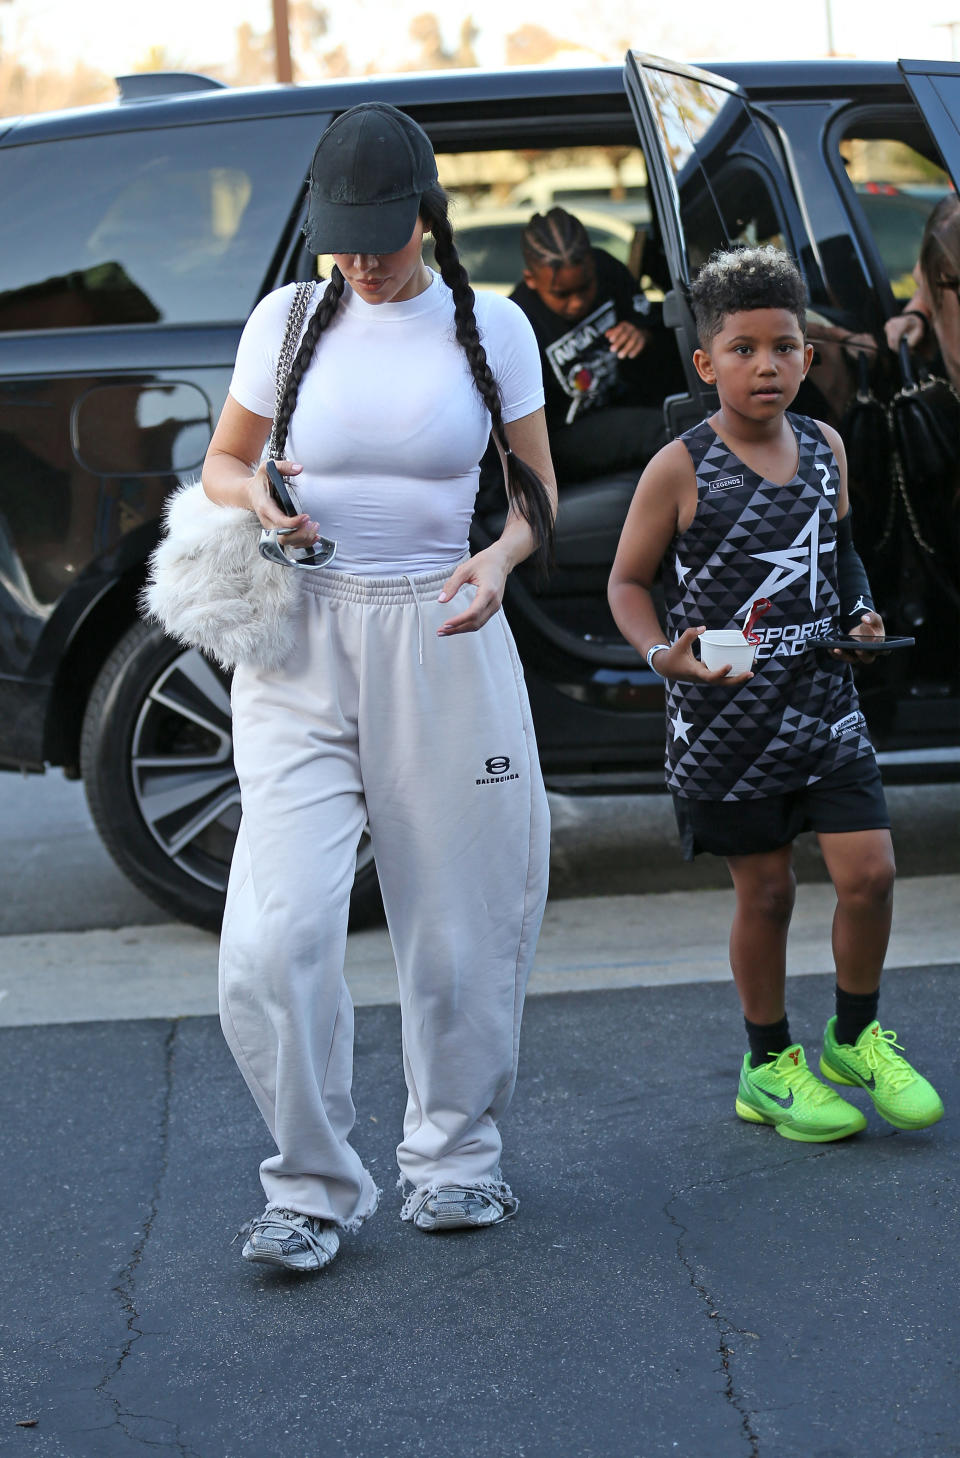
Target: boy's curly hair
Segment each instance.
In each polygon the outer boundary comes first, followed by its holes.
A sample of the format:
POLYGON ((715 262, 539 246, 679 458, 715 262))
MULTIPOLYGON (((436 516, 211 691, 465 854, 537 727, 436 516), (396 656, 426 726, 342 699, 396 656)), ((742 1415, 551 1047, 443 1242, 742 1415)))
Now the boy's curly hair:
POLYGON ((738 247, 715 252, 702 267, 690 288, 690 297, 701 347, 706 348, 723 326, 724 318, 731 313, 760 309, 783 309, 795 314, 802 334, 806 328, 806 287, 797 265, 787 253, 770 244, 756 247, 738 247))

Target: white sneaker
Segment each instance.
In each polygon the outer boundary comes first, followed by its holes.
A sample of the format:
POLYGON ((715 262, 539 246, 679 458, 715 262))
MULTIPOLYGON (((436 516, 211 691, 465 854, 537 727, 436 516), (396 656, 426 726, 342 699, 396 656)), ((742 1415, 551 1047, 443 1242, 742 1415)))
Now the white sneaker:
POLYGON ((301 1272, 317 1271, 330 1263, 338 1252, 340 1241, 338 1229, 329 1222, 289 1209, 267 1207, 264 1214, 243 1230, 247 1237, 242 1250, 243 1259, 301 1272))
POLYGON ((519 1203, 506 1186, 499 1186, 496 1194, 481 1189, 449 1186, 430 1191, 418 1196, 416 1192, 406 1203, 402 1215, 403 1219, 411 1220, 415 1227, 423 1231, 431 1232, 489 1226, 510 1218, 517 1213, 519 1203))

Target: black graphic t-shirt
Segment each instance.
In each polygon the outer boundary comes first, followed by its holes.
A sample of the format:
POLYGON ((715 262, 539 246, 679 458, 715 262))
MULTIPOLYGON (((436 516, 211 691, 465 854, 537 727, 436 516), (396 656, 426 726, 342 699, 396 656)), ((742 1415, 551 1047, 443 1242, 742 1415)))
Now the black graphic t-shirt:
POLYGON ((597 300, 589 313, 574 324, 550 310, 526 283, 519 283, 509 297, 521 307, 532 323, 543 357, 546 423, 550 432, 574 421, 585 412, 618 403, 661 403, 665 390, 653 357, 657 351, 649 344, 635 360, 618 360, 604 332, 618 322, 631 322, 637 327, 662 333, 661 309, 648 301, 628 269, 604 250, 592 249, 597 273, 597 300))
POLYGON ((873 753, 849 666, 815 650, 816 639, 832 632, 838 613, 836 565, 836 498, 839 476, 836 460, 816 421, 788 413, 798 444, 798 471, 791 481, 781 486, 762 479, 729 450, 706 421, 681 436, 697 471, 698 507, 690 527, 675 538, 665 558, 662 573, 670 640, 676 639, 687 627, 703 624, 712 629, 742 628, 756 600, 766 598, 771 606, 753 628, 759 639, 752 679, 732 690, 721 685, 671 683, 667 687, 667 784, 684 798, 731 801, 770 797, 811 783, 847 763, 873 753))

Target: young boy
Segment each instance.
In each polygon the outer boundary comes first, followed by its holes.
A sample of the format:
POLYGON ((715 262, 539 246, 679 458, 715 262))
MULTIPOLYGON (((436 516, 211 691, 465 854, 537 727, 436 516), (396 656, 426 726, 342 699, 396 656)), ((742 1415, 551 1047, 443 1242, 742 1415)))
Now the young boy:
POLYGON ((531 321, 540 347, 543 366, 546 418, 554 466, 561 484, 570 484, 619 470, 639 470, 665 441, 661 401, 674 388, 682 388, 681 366, 673 340, 662 328, 659 307, 649 303, 628 269, 604 250, 594 247, 581 221, 561 207, 533 216, 523 233, 524 274, 511 296, 531 321))
POLYGON ((843 1138, 865 1128, 864 1114, 809 1071, 802 1046, 791 1039, 785 1005, 786 939, 795 893, 791 842, 804 829, 814 829, 837 895, 832 937, 836 968, 836 1016, 827 1023, 820 1069, 829 1081, 867 1089, 880 1115, 898 1128, 919 1129, 938 1121, 944 1109, 934 1089, 901 1055, 894 1035, 877 1022, 878 988, 891 922, 894 861, 882 785, 845 654, 815 647, 839 623, 866 643, 884 631, 851 537, 843 442, 832 427, 787 412, 811 363, 812 349, 805 342, 804 284, 792 260, 771 246, 719 252, 704 266, 691 291, 700 345, 693 358, 698 374, 719 393, 720 411, 661 450, 643 473, 626 521, 610 580, 609 598, 617 626, 667 684, 667 767, 685 858, 705 850, 726 857, 737 896, 729 954, 749 1039, 735 1106, 741 1119, 774 1126, 785 1138, 818 1142, 843 1138), (704 628, 742 628, 761 598, 770 605, 757 623, 758 646, 752 674, 707 671, 692 648, 704 628), (668 631, 659 622, 650 591, 661 563, 668 631))

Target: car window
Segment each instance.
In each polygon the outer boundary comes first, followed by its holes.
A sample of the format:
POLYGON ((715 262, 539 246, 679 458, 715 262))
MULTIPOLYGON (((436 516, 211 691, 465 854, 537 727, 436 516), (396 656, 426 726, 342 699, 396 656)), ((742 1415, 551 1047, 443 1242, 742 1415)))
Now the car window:
MULTIPOLYGON (((534 214, 560 205, 581 219, 593 244, 606 250, 642 278, 649 297, 658 298, 662 286, 649 244, 652 228, 644 156, 637 146, 609 145, 563 147, 438 153, 438 176, 449 197, 459 254, 473 285, 508 295, 521 278, 524 266, 521 243, 523 229, 534 214)), ((429 264, 436 265, 428 239, 424 256, 429 264)), ((327 274, 331 260, 322 257, 319 272, 327 274)))
POLYGON ((0 192, 5 204, 0 224, 0 331, 145 323, 206 323, 244 320, 256 301, 281 234, 302 187, 315 137, 316 119, 299 117, 97 135, 0 150, 0 192))
POLYGON ((903 302, 912 296, 916 287, 913 274, 926 221, 935 204, 953 188, 948 174, 931 155, 932 142, 923 151, 894 135, 876 135, 876 127, 853 126, 837 144, 843 164, 855 192, 857 206, 874 241, 895 298, 903 302))
POLYGON ((575 214, 584 225, 593 244, 606 250, 638 275, 640 268, 640 250, 650 223, 646 168, 640 148, 623 146, 574 146, 559 148, 441 154, 438 158, 439 179, 450 197, 458 249, 470 278, 478 286, 508 294, 523 275, 522 232, 531 217, 558 205, 575 214))
POLYGON ((670 170, 674 202, 684 242, 686 262, 692 276, 716 248, 731 244, 790 246, 770 175, 770 145, 740 97, 693 77, 651 67, 643 70, 651 95, 655 120, 670 170))

